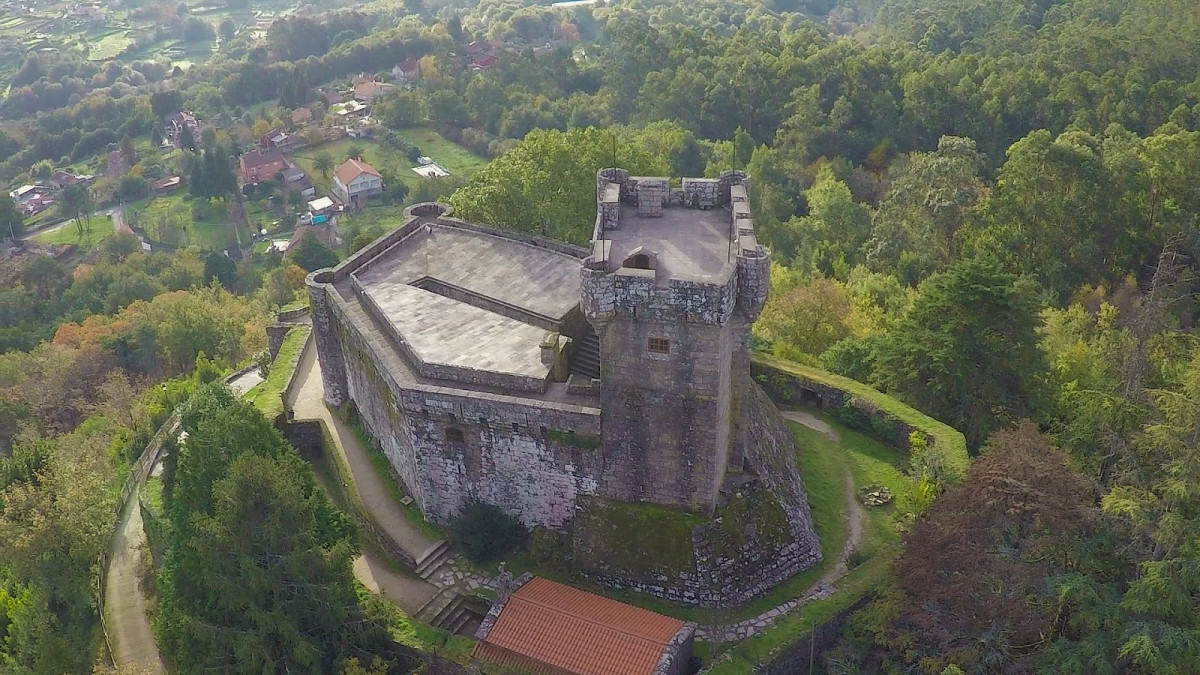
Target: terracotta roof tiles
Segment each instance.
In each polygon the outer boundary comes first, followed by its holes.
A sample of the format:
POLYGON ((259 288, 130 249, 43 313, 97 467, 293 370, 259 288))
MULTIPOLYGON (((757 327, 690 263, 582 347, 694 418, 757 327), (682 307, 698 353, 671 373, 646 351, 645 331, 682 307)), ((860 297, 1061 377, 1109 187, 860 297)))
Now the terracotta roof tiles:
POLYGON ((684 626, 684 622, 541 578, 534 578, 511 595, 485 640, 477 644, 474 655, 479 658, 540 673, 577 673, 581 675, 646 675, 653 673, 668 643, 684 626))

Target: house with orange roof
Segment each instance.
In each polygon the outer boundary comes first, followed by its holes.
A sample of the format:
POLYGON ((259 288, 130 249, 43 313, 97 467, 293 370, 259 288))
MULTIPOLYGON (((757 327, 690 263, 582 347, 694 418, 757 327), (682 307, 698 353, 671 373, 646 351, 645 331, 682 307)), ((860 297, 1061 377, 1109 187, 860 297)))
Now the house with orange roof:
POLYGON ((395 90, 395 85, 374 81, 366 81, 354 85, 354 99, 360 102, 369 104, 377 97, 390 91, 395 90))
POLYGON ((545 579, 527 574, 517 581, 515 590, 498 598, 476 633, 477 643, 472 654, 474 658, 506 668, 543 675, 681 675, 688 671, 692 655, 695 625, 545 579))
POLYGON ((342 202, 353 203, 364 201, 371 196, 382 193, 384 187, 380 172, 369 164, 357 159, 349 159, 344 163, 338 166, 334 172, 333 191, 342 202))

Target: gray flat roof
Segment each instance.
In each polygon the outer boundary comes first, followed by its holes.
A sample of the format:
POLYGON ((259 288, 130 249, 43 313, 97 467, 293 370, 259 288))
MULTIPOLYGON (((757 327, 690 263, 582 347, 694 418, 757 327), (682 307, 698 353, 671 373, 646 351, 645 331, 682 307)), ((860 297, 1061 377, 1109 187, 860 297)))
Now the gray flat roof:
POLYGON ((731 212, 723 208, 704 210, 672 206, 663 208, 661 217, 638 216, 637 207, 622 204, 619 213, 619 229, 605 231, 604 238, 612 242, 609 257, 609 270, 614 271, 640 246, 657 254, 657 270, 669 278, 684 278, 707 281, 716 279, 727 265, 736 263, 732 255, 730 230, 732 219, 731 212))
POLYGON ((555 325, 579 305, 579 258, 493 234, 455 226, 433 224, 428 230, 424 224, 354 272, 339 287, 344 298, 358 285, 365 303, 374 308, 372 314, 403 342, 394 347, 427 365, 457 369, 458 375, 421 368, 427 375, 461 382, 474 380, 471 374, 460 371, 483 371, 545 382, 551 369, 542 363, 540 346, 547 327, 555 325), (440 286, 426 284, 428 280, 440 282, 440 286))
POLYGON ((376 284, 411 284, 428 276, 484 297, 500 301, 555 320, 561 319, 579 303, 579 258, 481 232, 434 225, 431 233, 422 228, 385 253, 355 276, 366 291, 376 284))
POLYGON ((425 363, 544 379, 549 375, 549 367, 541 363, 540 342, 546 330, 403 283, 385 280, 363 289, 390 323, 409 345, 416 357, 425 363))

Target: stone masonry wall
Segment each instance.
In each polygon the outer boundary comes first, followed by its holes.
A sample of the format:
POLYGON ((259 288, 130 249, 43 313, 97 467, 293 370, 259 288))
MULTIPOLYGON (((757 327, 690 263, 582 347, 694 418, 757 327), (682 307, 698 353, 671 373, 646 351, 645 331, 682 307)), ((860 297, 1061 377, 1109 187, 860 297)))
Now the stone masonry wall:
POLYGON ((583 517, 577 519, 573 533, 575 575, 614 587, 628 589, 685 604, 712 607, 726 607, 747 602, 818 562, 821 555, 804 487, 794 461, 796 449, 791 432, 760 388, 756 387, 740 394, 745 401, 740 444, 755 475, 747 475, 724 496, 714 513, 704 522, 692 527, 690 539, 691 555, 679 556, 688 563, 671 568, 663 566, 645 567, 621 552, 630 543, 623 539, 620 528, 589 515, 594 507, 585 499, 583 517))
POLYGON ((573 516, 576 496, 596 491, 600 425, 600 410, 427 385, 401 386, 389 372, 374 347, 349 322, 335 299, 332 314, 344 359, 348 396, 356 405, 363 424, 400 475, 411 495, 431 521, 444 523, 452 519, 470 497, 495 505, 521 518, 529 526, 563 527, 573 516))
POLYGON ((602 353, 601 402, 605 461, 601 480, 603 494, 625 501, 650 501, 684 507, 712 510, 730 444, 730 360, 733 340, 728 327, 688 323, 663 323, 629 318, 608 323, 600 336, 602 353), (670 354, 653 353, 647 348, 650 337, 670 340, 670 354))

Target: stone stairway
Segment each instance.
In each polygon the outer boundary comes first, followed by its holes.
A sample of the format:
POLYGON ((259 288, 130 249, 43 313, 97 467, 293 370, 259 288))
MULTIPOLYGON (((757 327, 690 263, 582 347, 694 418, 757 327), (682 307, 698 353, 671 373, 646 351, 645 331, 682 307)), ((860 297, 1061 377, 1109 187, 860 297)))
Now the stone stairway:
POLYGON ((422 579, 430 582, 438 586, 444 586, 453 585, 454 581, 453 571, 450 566, 456 556, 446 540, 439 540, 422 554, 416 561, 415 573, 422 579))
POLYGON ((571 374, 585 378, 596 379, 600 378, 600 343, 597 335, 590 326, 587 331, 575 344, 571 354, 570 367, 571 374))

